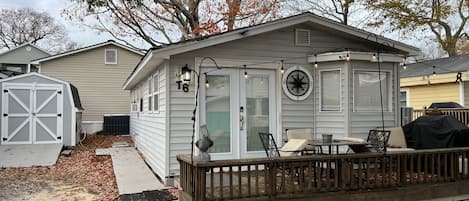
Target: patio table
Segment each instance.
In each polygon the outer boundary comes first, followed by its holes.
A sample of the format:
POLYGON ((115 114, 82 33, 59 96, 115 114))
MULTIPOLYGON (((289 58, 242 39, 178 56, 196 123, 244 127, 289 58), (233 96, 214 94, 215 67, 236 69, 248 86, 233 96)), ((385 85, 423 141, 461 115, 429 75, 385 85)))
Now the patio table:
MULTIPOLYGON (((340 154, 339 151, 339 147, 342 146, 356 147, 358 148, 362 147, 364 148, 369 144, 366 142, 360 142, 345 140, 332 140, 332 142, 325 142, 322 140, 308 140, 308 145, 312 147, 316 147, 319 146, 324 147, 322 146, 328 147, 328 154, 331 155, 332 153, 332 147, 336 147, 336 154, 340 154)), ((309 150, 304 150, 307 151, 309 150)))

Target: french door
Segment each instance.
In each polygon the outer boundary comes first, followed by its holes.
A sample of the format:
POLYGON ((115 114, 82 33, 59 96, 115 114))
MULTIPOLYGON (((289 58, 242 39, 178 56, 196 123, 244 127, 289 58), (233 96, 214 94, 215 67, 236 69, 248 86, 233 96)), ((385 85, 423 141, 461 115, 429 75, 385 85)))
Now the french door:
POLYGON ((209 151, 213 159, 231 159, 240 158, 263 157, 265 153, 258 134, 260 132, 269 132, 275 135, 276 131, 275 74, 275 70, 247 70, 248 77, 244 78, 244 69, 224 69, 210 72, 205 76, 201 76, 201 83, 209 83, 206 87, 201 87, 200 123, 207 125, 210 137, 214 142, 214 146, 209 151))

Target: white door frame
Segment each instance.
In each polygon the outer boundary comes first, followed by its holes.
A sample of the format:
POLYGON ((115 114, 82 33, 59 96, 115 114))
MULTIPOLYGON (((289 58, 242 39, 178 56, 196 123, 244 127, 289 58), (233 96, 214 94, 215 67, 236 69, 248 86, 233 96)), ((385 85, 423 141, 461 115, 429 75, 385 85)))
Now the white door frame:
MULTIPOLYGON (((249 76, 258 75, 267 76, 269 83, 268 87, 269 105, 269 130, 268 132, 272 134, 274 138, 276 138, 277 132, 276 126, 277 122, 277 118, 276 91, 276 87, 275 70, 246 69, 246 71, 248 74, 248 80, 249 76)), ((247 114, 246 90, 247 85, 246 80, 244 77, 244 70, 240 70, 239 75, 240 81, 240 85, 239 91, 243 91, 245 93, 240 93, 239 99, 240 105, 244 107, 244 112, 240 113, 240 117, 242 115, 245 121, 244 129, 239 131, 239 140, 241 143, 239 144, 241 152, 240 151, 241 157, 239 158, 246 158, 265 157, 265 150, 247 152, 247 114)))
MULTIPOLYGON (((226 68, 210 72, 210 71, 214 69, 208 68, 201 69, 200 83, 205 83, 205 78, 204 73, 209 71, 208 75, 226 75, 230 76, 230 104, 231 148, 231 152, 227 153, 210 153, 212 160, 247 158, 260 157, 265 157, 265 151, 247 152, 247 145, 246 122, 244 126, 244 130, 240 130, 241 122, 240 123, 241 118, 247 119, 246 114, 247 109, 246 106, 246 96, 245 92, 246 84, 244 76, 244 69, 231 68, 226 68), (242 104, 244 108, 244 112, 240 112, 240 107, 242 104)), ((276 74, 275 70, 269 69, 247 69, 248 75, 266 75, 269 80, 269 132, 277 138, 277 93, 276 74)), ((199 124, 202 125, 206 124, 206 108, 205 98, 206 94, 205 85, 201 84, 199 100, 200 104, 199 106, 200 110, 199 115, 200 119, 199 124)))
MULTIPOLYGON (((223 69, 211 72, 207 75, 224 75, 229 76, 230 80, 230 121, 231 119, 230 126, 231 135, 230 138, 230 152, 222 153, 210 153, 211 159, 216 160, 231 158, 239 158, 239 138, 234 134, 239 132, 238 128, 239 126, 239 116, 237 111, 239 110, 239 103, 237 99, 239 96, 239 91, 237 88, 232 86, 239 86, 239 80, 237 77, 238 73, 237 69, 223 69)), ((199 100, 200 104, 199 107, 201 112, 199 112, 200 119, 199 124, 202 125, 206 124, 206 105, 205 100, 206 92, 205 85, 201 84, 200 89, 200 93, 199 100)), ((204 83, 205 83, 206 79, 203 73, 213 70, 208 68, 201 69, 200 83, 204 83)))

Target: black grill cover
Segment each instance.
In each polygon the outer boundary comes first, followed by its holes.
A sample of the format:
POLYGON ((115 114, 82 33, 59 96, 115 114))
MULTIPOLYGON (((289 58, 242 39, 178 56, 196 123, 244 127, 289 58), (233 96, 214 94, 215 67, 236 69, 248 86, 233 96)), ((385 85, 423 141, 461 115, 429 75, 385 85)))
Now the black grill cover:
POLYGON ((469 146, 469 128, 458 120, 451 116, 442 115, 436 116, 430 116, 426 115, 428 116, 423 116, 408 124, 403 127, 403 130, 405 134, 408 147, 416 149, 448 148, 451 147, 464 147, 469 146))

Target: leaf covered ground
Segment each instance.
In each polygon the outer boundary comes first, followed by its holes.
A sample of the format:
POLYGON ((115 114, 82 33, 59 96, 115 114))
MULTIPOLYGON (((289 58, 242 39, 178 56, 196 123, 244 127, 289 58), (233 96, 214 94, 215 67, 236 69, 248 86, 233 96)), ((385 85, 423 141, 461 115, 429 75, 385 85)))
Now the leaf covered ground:
POLYGON ((72 152, 72 156, 60 156, 56 164, 52 166, 46 167, 14 168, 0 168, 0 200, 78 200, 82 201, 93 200, 119 200, 119 195, 113 171, 111 157, 109 156, 95 156, 95 148, 110 148, 113 142, 126 141, 132 144, 131 138, 126 136, 90 135, 83 143, 84 146, 77 146, 72 152))

